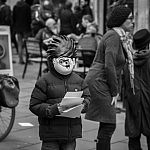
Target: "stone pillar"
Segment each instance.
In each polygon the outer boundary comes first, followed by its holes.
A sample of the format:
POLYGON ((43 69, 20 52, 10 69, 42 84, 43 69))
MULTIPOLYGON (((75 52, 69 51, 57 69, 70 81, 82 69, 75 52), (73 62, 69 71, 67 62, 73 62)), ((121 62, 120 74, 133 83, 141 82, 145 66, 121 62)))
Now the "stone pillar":
POLYGON ((95 21, 98 25, 99 31, 99 33, 103 34, 104 26, 104 0, 94 0, 92 1, 93 3, 93 7, 94 11, 95 21))
POLYGON ((150 29, 150 1, 148 0, 134 0, 134 8, 135 24, 135 31, 139 30, 140 29, 145 28, 150 29))

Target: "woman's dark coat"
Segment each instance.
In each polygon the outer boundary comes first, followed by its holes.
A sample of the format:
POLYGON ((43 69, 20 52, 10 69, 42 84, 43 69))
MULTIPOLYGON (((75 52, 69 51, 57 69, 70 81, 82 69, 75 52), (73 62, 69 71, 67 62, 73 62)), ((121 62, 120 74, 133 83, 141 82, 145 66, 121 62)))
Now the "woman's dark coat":
POLYGON ((116 123, 116 116, 115 107, 111 105, 112 99, 112 97, 116 96, 120 91, 120 84, 121 72, 123 67, 125 63, 125 57, 124 52, 119 35, 113 30, 109 30, 103 37, 98 48, 94 61, 94 62, 87 75, 85 80, 88 84, 91 95, 91 102, 88 110, 85 117, 87 119, 100 122, 111 123, 116 123))
MULTIPOLYGON (((135 95, 133 94, 131 89, 130 84, 126 84, 126 96, 125 100, 126 104, 126 111, 125 128, 125 132, 126 136, 133 137, 137 136, 141 133, 142 133, 146 136, 150 136, 150 50, 143 50, 139 52, 136 52, 134 55, 134 72, 135 80, 134 78, 135 95)), ((125 76, 125 83, 129 83, 129 77, 130 76, 125 76)), ((125 71, 127 75, 128 75, 128 71, 126 67, 125 71)))
POLYGON ((31 96, 30 103, 30 108, 31 112, 38 116, 39 126, 39 131, 40 139, 44 141, 57 140, 57 139, 70 140, 83 137, 82 136, 82 125, 81 118, 71 118, 56 116, 60 114, 58 110, 57 104, 61 102, 62 99, 68 91, 74 92, 77 91, 82 91, 83 89, 83 96, 85 101, 89 101, 90 99, 90 94, 88 89, 86 85, 84 84, 83 83, 83 79, 75 73, 71 73, 71 74, 67 76, 63 76, 59 74, 55 71, 54 70, 50 72, 49 72, 39 79, 36 83, 31 96))

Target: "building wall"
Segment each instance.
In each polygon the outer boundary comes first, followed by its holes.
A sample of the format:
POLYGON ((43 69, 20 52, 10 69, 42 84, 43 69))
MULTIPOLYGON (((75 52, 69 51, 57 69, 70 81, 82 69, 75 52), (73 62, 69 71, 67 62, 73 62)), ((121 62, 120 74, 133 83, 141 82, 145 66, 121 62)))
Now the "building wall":
POLYGON ((134 8, 135 24, 135 31, 139 30, 140 29, 145 28, 150 29, 150 1, 148 0, 141 0, 143 1, 139 0, 134 0, 134 8))

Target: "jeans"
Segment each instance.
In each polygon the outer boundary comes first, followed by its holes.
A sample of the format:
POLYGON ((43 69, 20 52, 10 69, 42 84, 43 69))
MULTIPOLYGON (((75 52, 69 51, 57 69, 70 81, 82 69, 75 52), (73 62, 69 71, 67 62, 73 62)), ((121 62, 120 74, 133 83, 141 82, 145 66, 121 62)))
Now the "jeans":
MULTIPOLYGON (((143 150, 141 149, 141 145, 140 141, 141 135, 140 135, 136 137, 129 137, 129 141, 128 144, 129 150, 143 150)), ((150 137, 146 137, 147 141, 148 150, 150 150, 150 137)))
POLYGON ((110 123, 102 123, 101 121, 99 128, 97 137, 98 141, 96 145, 96 150, 110 150, 111 140, 111 138, 115 130, 116 126, 115 122, 114 124, 110 123))
POLYGON ((42 146, 41 150, 75 150, 76 144, 76 140, 69 141, 65 140, 54 140, 56 141, 46 142, 42 142, 42 146))

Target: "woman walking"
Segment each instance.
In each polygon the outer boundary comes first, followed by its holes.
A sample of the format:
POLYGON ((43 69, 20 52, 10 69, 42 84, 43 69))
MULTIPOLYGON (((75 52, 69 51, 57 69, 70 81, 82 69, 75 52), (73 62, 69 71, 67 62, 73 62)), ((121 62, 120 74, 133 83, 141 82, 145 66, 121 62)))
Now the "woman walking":
MULTIPOLYGON (((120 92, 120 88, 121 72, 125 64, 126 60, 132 60, 131 53, 129 52, 129 48, 128 44, 129 40, 126 36, 126 32, 131 32, 133 29, 133 18, 131 9, 127 7, 123 6, 117 6, 112 12, 108 19, 107 23, 108 31, 104 35, 101 41, 95 56, 93 64, 88 73, 84 81, 88 83, 91 96, 91 102, 88 110, 85 116, 86 119, 99 122, 99 128, 97 138, 96 150, 110 150, 110 144, 111 138, 115 130, 116 126, 116 111, 115 109, 118 97, 120 92)), ((130 71, 132 76, 132 65, 130 71)))

